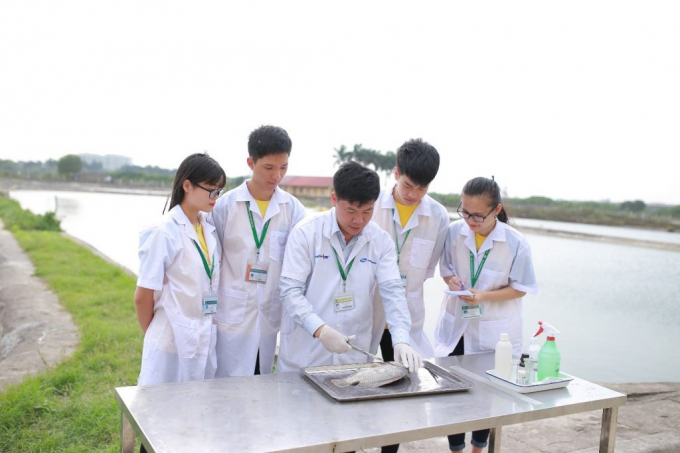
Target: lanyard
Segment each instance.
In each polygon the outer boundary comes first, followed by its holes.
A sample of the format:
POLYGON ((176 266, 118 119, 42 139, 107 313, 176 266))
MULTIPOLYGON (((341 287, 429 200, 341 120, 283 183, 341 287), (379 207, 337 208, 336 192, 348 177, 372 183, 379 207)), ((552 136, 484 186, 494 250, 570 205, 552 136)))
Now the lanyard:
MULTIPOLYGON (((396 223, 393 219, 393 226, 395 237, 395 243, 398 257, 397 264, 401 263, 400 262, 400 256, 404 246, 410 234, 411 230, 408 230, 402 243, 401 246, 399 245, 397 229, 396 228, 396 223)), ((393 217, 396 210, 392 209, 393 217)))
POLYGON ((485 253, 479 266, 475 274, 474 267, 474 254, 470 250, 470 270, 472 287, 474 287, 479 276, 481 272, 487 258, 491 250, 492 249, 488 249, 485 253))
POLYGON ((211 266, 209 267, 206 259, 200 247, 196 241, 192 239, 201 257, 204 267, 205 270, 210 282, 211 287, 212 285, 212 276, 214 268, 214 254, 212 258, 211 266))
POLYGON ((336 260, 343 282, 343 292, 347 291, 346 290, 346 281, 350 271, 354 262, 355 258, 353 258, 351 262, 349 264, 346 270, 342 267, 339 257, 337 253, 333 247, 333 249, 336 259, 336 260))
POLYGON ((252 213, 250 209, 250 202, 246 200, 246 204, 250 222, 252 232, 254 240, 256 244, 257 250, 258 260, 259 262, 259 257, 260 249, 264 241, 268 228, 271 219, 266 222, 263 228, 261 236, 258 238, 254 221, 252 213))

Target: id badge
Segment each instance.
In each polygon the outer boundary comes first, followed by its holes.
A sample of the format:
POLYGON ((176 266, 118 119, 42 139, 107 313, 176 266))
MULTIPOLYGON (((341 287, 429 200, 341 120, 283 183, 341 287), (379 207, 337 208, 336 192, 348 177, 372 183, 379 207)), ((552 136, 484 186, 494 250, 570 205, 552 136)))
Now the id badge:
POLYGON ((203 296, 202 313, 205 314, 215 314, 217 310, 218 301, 218 297, 215 293, 210 291, 206 291, 203 296))
POLYGON ((481 305, 464 305, 461 307, 462 319, 479 318, 483 317, 481 305))
POLYGON ((345 311, 354 309, 355 306, 353 293, 344 293, 335 296, 334 298, 335 312, 345 311))
POLYGON ((246 270, 245 281, 257 283, 266 283, 268 266, 267 264, 248 262, 246 270))
POLYGON ((407 286, 407 275, 401 275, 402 287, 406 288, 407 286))

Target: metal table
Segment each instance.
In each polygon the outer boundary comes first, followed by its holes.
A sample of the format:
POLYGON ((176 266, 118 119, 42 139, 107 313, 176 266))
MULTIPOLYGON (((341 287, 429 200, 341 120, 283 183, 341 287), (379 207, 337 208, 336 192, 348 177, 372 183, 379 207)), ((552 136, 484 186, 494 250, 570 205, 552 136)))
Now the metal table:
POLYGON ((467 392, 355 402, 336 402, 299 373, 286 373, 259 376, 239 377, 145 387, 119 387, 115 393, 122 412, 121 452, 133 452, 135 435, 139 435, 148 452, 264 452, 268 451, 339 452, 412 441, 487 428, 491 429, 489 452, 499 452, 502 426, 595 410, 603 410, 600 452, 614 452, 618 408, 626 403, 625 395, 577 378, 564 388, 528 394, 522 394, 495 387, 486 376, 485 370, 493 368, 493 353, 435 359, 436 364, 454 372, 474 383, 474 387, 467 392))

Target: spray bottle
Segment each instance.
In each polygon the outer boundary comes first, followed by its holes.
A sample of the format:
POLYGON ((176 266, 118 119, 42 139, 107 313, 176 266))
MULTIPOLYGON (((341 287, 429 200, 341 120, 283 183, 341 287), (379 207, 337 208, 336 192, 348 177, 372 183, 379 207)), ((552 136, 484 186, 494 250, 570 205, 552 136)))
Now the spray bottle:
POLYGON ((539 321, 540 328, 539 329, 534 336, 535 337, 539 335, 544 331, 546 332, 547 338, 544 344, 541 348, 538 355, 537 380, 540 381, 548 377, 559 377, 561 355, 556 345, 555 338, 555 334, 560 333, 560 332, 548 323, 539 321))

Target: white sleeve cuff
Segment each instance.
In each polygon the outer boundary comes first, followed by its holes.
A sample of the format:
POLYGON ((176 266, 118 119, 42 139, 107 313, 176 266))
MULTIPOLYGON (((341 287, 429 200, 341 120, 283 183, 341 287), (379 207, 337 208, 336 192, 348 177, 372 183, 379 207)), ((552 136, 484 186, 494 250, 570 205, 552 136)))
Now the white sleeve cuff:
POLYGON ((314 313, 310 313, 302 322, 302 327, 312 336, 322 325, 326 324, 318 315, 314 313))

